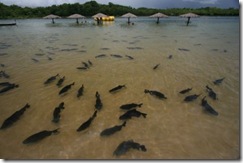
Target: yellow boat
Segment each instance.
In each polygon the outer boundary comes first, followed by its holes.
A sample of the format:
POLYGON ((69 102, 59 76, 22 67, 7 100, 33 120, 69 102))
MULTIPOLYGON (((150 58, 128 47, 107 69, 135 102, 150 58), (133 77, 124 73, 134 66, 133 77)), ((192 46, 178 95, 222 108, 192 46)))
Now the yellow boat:
MULTIPOLYGON (((115 17, 113 16, 108 16, 106 17, 101 17, 102 21, 114 21, 115 19, 115 17)), ((97 22, 97 17, 95 19, 97 22)))

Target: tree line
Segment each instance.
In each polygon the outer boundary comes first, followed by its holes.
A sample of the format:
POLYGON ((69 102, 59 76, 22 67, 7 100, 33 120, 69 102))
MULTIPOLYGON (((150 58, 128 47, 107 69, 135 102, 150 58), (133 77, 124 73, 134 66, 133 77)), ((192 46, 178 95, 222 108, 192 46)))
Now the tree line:
POLYGON ((70 4, 65 3, 61 5, 54 5, 46 7, 37 7, 33 8, 29 7, 21 7, 16 5, 12 5, 8 6, 0 2, 0 19, 13 18, 40 18, 50 14, 60 15, 58 16, 65 17, 74 14, 80 14, 88 17, 100 12, 107 15, 120 16, 126 13, 130 12, 138 16, 148 16, 156 13, 161 12, 169 16, 176 16, 190 12, 203 16, 203 15, 212 16, 239 16, 239 9, 231 8, 225 9, 213 7, 199 8, 193 9, 195 8, 175 8, 163 9, 139 8, 133 8, 129 6, 125 6, 114 4, 110 2, 106 5, 104 4, 100 4, 93 0, 90 1, 83 4, 78 3, 70 4))

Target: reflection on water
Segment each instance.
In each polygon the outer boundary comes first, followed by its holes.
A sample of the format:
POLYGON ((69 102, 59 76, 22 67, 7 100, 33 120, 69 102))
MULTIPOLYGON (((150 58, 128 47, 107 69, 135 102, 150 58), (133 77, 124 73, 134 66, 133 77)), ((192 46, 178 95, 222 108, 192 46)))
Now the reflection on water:
POLYGON ((135 25, 127 27, 125 19, 118 19, 113 23, 102 26, 93 25, 89 19, 87 23, 78 26, 70 25, 72 20, 56 20, 56 25, 46 22, 49 20, 18 20, 18 27, 0 27, 0 70, 6 72, 11 78, 0 77, 0 82, 8 82, 17 84, 20 86, 0 95, 0 123, 29 102, 30 106, 24 113, 17 122, 10 127, 0 131, 1 148, 0 153, 1 158, 10 159, 239 159, 239 134, 240 112, 239 97, 240 93, 239 64, 239 18, 209 17, 203 17, 192 20, 192 24, 187 27, 184 19, 171 17, 165 20, 161 20, 158 26, 153 19, 141 18, 134 19, 135 25), (118 118, 126 112, 118 107, 128 103, 144 104, 136 110, 147 114, 146 118, 142 116, 129 119, 120 131, 106 137, 101 137, 100 134, 104 129, 124 123, 118 118), (121 142, 131 140, 145 146, 147 151, 131 149, 123 155, 114 157, 113 153, 121 142), (52 130, 59 128, 60 133, 51 135, 37 143, 28 145, 22 144, 23 140, 35 133, 44 130, 52 130), (88 128, 81 132, 77 132, 78 127, 93 115, 95 108, 97 90, 103 106, 88 128), (65 108, 60 113, 60 120, 57 124, 52 122, 54 110, 61 102, 65 102, 65 108), (209 104, 218 112, 218 116, 210 115, 201 105, 201 101, 204 96, 209 104), (164 94, 168 99, 160 99, 144 93, 145 89, 158 91, 164 94), (182 101, 187 95, 201 94, 195 101, 189 102, 182 101), (218 99, 214 100, 208 96, 206 85, 213 89, 218 99), (119 85, 125 85, 125 89, 110 94, 109 90, 119 85), (57 74, 61 77, 44 86, 45 80, 57 74), (58 94, 63 87, 75 83, 63 96, 58 94), (56 83, 62 76, 66 76, 62 86, 58 87, 56 83), (224 81, 219 85, 214 85, 212 81, 225 77, 224 81), (190 92, 183 94, 178 93, 185 88, 193 88, 190 92), (83 95, 77 99, 78 90, 83 85, 83 95), (77 67, 85 67, 89 60, 93 64, 83 69, 77 69, 77 67), (157 65, 157 69, 152 69, 157 65))

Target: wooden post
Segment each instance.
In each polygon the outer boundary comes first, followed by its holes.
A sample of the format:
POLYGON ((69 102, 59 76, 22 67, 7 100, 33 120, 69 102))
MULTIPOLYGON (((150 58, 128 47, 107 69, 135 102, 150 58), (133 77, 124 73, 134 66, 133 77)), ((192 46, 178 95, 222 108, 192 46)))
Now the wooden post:
POLYGON ((190 18, 192 17, 188 17, 187 23, 187 27, 188 26, 190 22, 190 18))

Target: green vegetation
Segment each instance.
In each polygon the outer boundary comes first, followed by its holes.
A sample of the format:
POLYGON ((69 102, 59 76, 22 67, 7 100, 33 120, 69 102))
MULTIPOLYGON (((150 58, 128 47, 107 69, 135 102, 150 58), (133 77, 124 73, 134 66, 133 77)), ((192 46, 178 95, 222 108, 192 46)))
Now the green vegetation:
POLYGON ((172 16, 176 16, 190 12, 195 13, 199 15, 218 16, 239 16, 239 9, 230 8, 226 9, 217 8, 213 7, 200 8, 196 9, 186 8, 177 8, 163 9, 135 8, 114 4, 110 2, 108 5, 100 4, 92 0, 83 4, 76 3, 74 4, 70 4, 54 5, 47 7, 38 7, 34 8, 26 7, 20 7, 15 5, 7 6, 0 2, 0 18, 40 18, 49 14, 53 14, 65 17, 76 13, 86 16, 91 16, 99 12, 109 15, 120 16, 128 12, 134 13, 135 15, 142 16, 148 16, 158 12, 161 12, 167 15, 172 16))

